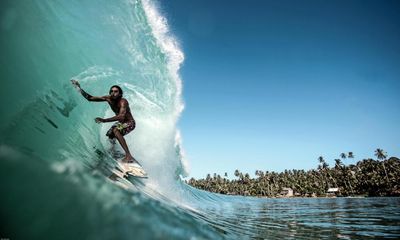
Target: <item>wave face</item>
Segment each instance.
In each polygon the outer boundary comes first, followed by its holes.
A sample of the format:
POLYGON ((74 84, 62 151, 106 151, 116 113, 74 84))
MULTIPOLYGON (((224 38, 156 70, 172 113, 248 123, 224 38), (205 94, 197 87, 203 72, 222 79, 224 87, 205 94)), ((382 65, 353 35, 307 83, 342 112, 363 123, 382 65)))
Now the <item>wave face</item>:
MULTIPOLYGON (((332 206, 334 200, 295 200, 291 201, 222 196, 194 189, 181 182, 179 177, 188 173, 176 124, 183 107, 181 96, 182 86, 178 71, 184 57, 175 39, 170 34, 165 20, 159 13, 155 4, 149 1, 118 0, 112 1, 42 0, 30 1, 16 0, 3 2, 0 12, 1 50, 0 72, 2 84, 1 90, 0 185, 1 195, 0 214, 1 220, 0 237, 11 239, 213 239, 280 238, 289 236, 296 239, 310 237, 367 236, 371 225, 376 224, 379 230, 372 236, 398 236, 395 230, 378 226, 396 226, 397 218, 379 220, 380 212, 394 212, 384 204, 365 218, 365 222, 359 217, 358 233, 353 233, 345 223, 337 225, 340 214, 327 214, 324 210, 332 206), (98 125, 93 121, 95 117, 109 117, 113 115, 105 103, 90 103, 83 99, 70 84, 70 78, 78 79, 85 90, 93 95, 106 95, 110 85, 121 84, 138 126, 126 139, 133 153, 149 173, 149 179, 140 181, 136 179, 114 181, 110 179, 115 163, 110 152, 111 146, 104 135, 111 124, 98 125), (372 215, 379 219, 371 224, 372 215)), ((354 208, 354 201, 335 203, 339 207, 338 213, 351 209, 347 216, 352 219, 373 203, 364 202, 364 208, 354 208)), ((399 206, 399 199, 381 200, 389 206, 399 206)))

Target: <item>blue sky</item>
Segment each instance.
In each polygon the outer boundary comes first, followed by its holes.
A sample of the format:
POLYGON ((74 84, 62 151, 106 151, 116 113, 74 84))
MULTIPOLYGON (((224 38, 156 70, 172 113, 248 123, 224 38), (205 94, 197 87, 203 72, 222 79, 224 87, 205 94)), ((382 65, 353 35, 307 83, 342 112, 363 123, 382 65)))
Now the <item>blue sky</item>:
POLYGON ((208 173, 227 174, 232 178, 235 168, 253 175, 255 170, 281 171, 285 169, 309 169, 317 167, 317 158, 322 155, 332 165, 341 152, 353 151, 356 158, 345 163, 354 162, 363 158, 372 157, 376 148, 383 148, 391 156, 400 156, 400 126, 397 122, 400 116, 400 17, 398 13, 400 5, 399 1, 249 1, 172 0, 159 2, 161 11, 168 21, 172 32, 180 42, 185 55, 185 61, 181 69, 181 76, 183 80, 185 108, 179 123, 187 156, 191 167, 190 177, 203 178, 208 173))

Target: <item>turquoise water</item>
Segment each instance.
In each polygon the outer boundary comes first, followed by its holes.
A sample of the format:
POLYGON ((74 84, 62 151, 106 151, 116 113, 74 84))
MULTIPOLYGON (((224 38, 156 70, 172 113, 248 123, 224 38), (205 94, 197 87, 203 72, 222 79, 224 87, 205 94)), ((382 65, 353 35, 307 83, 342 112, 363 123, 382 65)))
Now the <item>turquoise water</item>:
POLYGON ((266 199, 223 196, 194 189, 180 182, 180 176, 185 176, 187 163, 181 150, 180 135, 176 125, 183 108, 181 82, 178 72, 184 56, 173 36, 169 33, 167 24, 153 3, 148 1, 2 1, 0 12, 1 82, 0 190, 1 194, 0 215, 0 238, 17 239, 225 239, 330 238, 399 238, 400 198, 266 199), (94 95, 105 95, 111 85, 121 84, 137 121, 136 130, 127 136, 128 143, 149 174, 149 179, 114 182, 110 177, 115 165, 110 153, 110 146, 104 135, 111 124, 97 125, 93 118, 113 115, 104 103, 87 103, 68 82, 72 78, 78 79, 85 90, 94 95))

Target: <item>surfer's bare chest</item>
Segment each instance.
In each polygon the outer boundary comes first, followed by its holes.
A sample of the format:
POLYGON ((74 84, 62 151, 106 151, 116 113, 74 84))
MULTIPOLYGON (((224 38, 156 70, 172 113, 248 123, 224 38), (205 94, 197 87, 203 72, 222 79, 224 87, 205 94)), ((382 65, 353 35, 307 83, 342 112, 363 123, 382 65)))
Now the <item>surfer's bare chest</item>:
POLYGON ((108 101, 108 103, 111 108, 115 114, 118 114, 120 110, 121 106, 121 101, 116 102, 108 101))

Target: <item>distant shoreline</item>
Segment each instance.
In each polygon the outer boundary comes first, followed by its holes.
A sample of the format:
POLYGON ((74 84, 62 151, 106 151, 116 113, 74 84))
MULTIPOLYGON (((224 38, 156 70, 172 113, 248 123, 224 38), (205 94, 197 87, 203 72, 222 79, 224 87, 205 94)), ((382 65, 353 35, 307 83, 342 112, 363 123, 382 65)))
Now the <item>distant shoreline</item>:
MULTIPOLYGON (((400 159, 396 157, 391 157, 387 159, 387 155, 383 150, 378 148, 375 152, 376 160, 370 158, 359 161, 356 164, 344 165, 340 159, 335 159, 335 166, 330 168, 322 156, 318 158, 319 164, 317 169, 306 170, 286 170, 281 173, 257 170, 255 172, 256 178, 250 178, 248 173, 243 174, 238 169, 233 173, 237 179, 231 180, 227 179, 227 173, 222 177, 214 173, 212 178, 208 173, 205 179, 195 179, 185 180, 186 183, 196 188, 211 192, 229 195, 236 195, 275 198, 306 198, 321 197, 325 198, 340 197, 356 198, 375 197, 400 197, 400 159)), ((342 159, 354 157, 353 152, 339 154, 342 159)))

